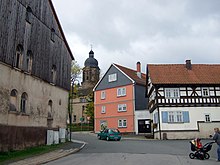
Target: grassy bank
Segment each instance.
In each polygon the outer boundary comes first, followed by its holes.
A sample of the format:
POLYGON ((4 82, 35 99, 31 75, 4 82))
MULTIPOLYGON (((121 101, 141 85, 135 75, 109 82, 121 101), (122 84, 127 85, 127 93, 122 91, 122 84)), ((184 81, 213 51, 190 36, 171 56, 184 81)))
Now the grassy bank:
POLYGON ((44 145, 46 146, 41 146, 28 148, 24 150, 20 151, 1 152, 0 153, 0 163, 1 165, 4 164, 8 164, 10 162, 16 161, 30 157, 46 153, 52 151, 53 151, 62 147, 63 146, 69 144, 67 143, 69 142, 55 145, 48 146, 44 145))

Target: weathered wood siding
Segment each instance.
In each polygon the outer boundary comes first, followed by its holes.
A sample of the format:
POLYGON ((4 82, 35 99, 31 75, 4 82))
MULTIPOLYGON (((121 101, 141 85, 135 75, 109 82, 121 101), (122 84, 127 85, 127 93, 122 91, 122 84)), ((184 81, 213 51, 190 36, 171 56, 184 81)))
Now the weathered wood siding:
POLYGON ((56 81, 55 85, 65 89, 69 90, 70 84, 70 79, 71 55, 66 45, 58 24, 53 12, 49 0, 0 0, 0 61, 8 64, 12 66, 15 60, 16 48, 18 44, 22 45, 24 49, 23 54, 23 66, 25 66, 25 57, 27 50, 31 50, 33 54, 33 59, 32 70, 31 74, 47 82, 51 82, 52 78, 51 70, 53 65, 56 65, 56 81), (32 9, 32 16, 31 23, 26 22, 26 10, 28 6, 32 9), (51 39, 51 31, 52 27, 55 31, 54 43, 51 39))

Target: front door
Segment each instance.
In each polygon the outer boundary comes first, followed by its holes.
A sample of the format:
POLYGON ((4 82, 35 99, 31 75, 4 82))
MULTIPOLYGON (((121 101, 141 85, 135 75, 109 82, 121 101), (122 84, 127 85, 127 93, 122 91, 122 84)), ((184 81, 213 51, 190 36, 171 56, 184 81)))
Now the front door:
POLYGON ((105 120, 101 120, 100 123, 100 129, 103 130, 107 128, 107 121, 105 120))
POLYGON ((151 133, 151 123, 149 119, 144 119, 142 120, 138 120, 138 133, 151 133))

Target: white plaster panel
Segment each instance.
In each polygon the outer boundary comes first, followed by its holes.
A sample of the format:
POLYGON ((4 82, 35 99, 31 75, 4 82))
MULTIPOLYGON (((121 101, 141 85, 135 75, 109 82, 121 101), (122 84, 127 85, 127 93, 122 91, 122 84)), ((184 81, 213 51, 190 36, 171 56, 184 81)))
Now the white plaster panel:
POLYGON ((197 130, 198 128, 198 126, 197 121, 205 121, 205 114, 209 113, 212 121, 220 121, 220 107, 178 107, 180 108, 177 107, 173 108, 160 108, 160 116, 162 111, 189 111, 189 113, 190 123, 179 123, 175 124, 171 123, 162 123, 161 121, 161 129, 164 130, 197 130))
POLYGON ((150 116, 149 110, 137 110, 139 111, 135 111, 135 120, 134 118, 135 122, 135 133, 138 134, 138 120, 143 119, 151 119, 150 116))

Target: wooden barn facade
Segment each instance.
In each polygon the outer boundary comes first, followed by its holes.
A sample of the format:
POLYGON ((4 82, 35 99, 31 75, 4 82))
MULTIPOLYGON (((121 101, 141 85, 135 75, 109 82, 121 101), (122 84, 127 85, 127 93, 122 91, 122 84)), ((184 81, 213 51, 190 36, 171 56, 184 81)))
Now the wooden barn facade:
POLYGON ((55 11, 51 0, 0 0, 0 89, 0 151, 4 151, 22 149, 26 147, 45 144, 46 138, 46 129, 53 129, 66 128, 67 111, 68 103, 68 93, 70 86, 71 61, 74 59, 63 32, 55 11))

